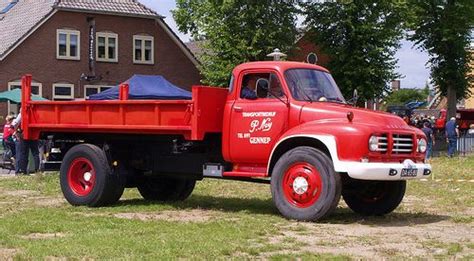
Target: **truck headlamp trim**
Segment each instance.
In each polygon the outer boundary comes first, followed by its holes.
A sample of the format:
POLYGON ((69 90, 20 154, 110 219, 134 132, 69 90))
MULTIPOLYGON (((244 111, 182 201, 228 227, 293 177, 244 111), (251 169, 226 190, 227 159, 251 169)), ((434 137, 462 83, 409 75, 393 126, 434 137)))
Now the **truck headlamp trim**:
POLYGON ((426 139, 422 138, 420 138, 419 140, 418 138, 417 145, 417 151, 421 153, 425 153, 427 149, 427 143, 426 139))
POLYGON ((378 137, 374 135, 372 135, 369 139, 369 143, 368 141, 369 146, 369 150, 372 151, 377 151, 378 149, 378 137))

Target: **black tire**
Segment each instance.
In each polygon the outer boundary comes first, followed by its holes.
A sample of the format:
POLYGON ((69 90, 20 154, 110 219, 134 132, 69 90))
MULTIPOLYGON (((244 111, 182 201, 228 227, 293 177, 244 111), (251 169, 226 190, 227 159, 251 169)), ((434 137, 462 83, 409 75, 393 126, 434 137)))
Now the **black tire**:
POLYGON ((282 215, 287 218, 303 221, 315 221, 326 217, 334 211, 340 199, 341 194, 341 180, 338 173, 335 172, 331 160, 323 152, 311 147, 298 147, 285 153, 277 162, 272 172, 271 187, 273 202, 282 215), (306 191, 296 191, 295 186, 296 180, 301 175, 306 181, 308 186, 306 191), (311 182, 311 180, 319 180, 319 182, 311 182))
POLYGON ((166 177, 154 176, 144 176, 142 180, 138 183, 137 188, 142 197, 147 200, 166 201, 182 201, 188 198, 191 194, 195 186, 196 180, 190 179, 179 179, 166 177))
MULTIPOLYGON (((328 157, 324 157, 326 166, 331 166, 331 168, 334 172, 334 176, 336 180, 336 184, 340 184, 336 187, 336 196, 335 196, 330 208, 324 217, 327 217, 331 215, 336 209, 339 203, 341 198, 342 188, 342 183, 340 174, 334 171, 333 169, 333 165, 332 160, 328 157)), ((315 150, 314 149, 310 147, 302 148, 303 149, 309 149, 307 153, 311 153, 311 150, 315 150)))
POLYGON ((92 144, 81 144, 73 147, 66 153, 63 159, 60 170, 60 182, 62 191, 64 196, 69 203, 76 206, 85 205, 92 207, 97 207, 109 205, 117 202, 123 193, 124 186, 120 179, 117 175, 113 175, 106 156, 102 149, 92 144), (78 169, 83 168, 85 172, 90 172, 95 181, 93 185, 86 187, 84 179, 81 182, 80 178, 73 178, 76 174, 80 177, 78 169), (87 170, 89 167, 91 170, 87 170))
POLYGON ((353 211, 362 215, 384 215, 390 213, 398 207, 404 196, 406 188, 406 181, 371 181, 350 179, 344 186, 342 193, 343 198, 346 203, 353 211))

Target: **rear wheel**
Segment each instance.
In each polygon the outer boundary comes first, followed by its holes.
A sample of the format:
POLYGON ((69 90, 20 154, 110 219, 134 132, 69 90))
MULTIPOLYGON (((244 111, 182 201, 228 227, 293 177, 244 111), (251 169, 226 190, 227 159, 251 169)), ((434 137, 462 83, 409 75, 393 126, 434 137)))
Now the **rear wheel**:
POLYGON ((143 198, 147 200, 170 201, 181 201, 187 199, 191 194, 195 186, 196 181, 191 179, 179 179, 166 177, 154 176, 146 176, 138 183, 137 187, 139 191, 143 198))
POLYGON ((283 216, 292 219, 306 221, 314 221, 325 217, 331 213, 335 208, 340 199, 341 187, 341 183, 340 178, 333 168, 332 162, 325 154, 318 150, 311 147, 299 147, 286 152, 277 162, 272 173, 271 187, 273 200, 275 205, 283 216))
POLYGON ((86 205, 94 207, 112 204, 119 200, 123 193, 124 187, 118 176, 114 175, 108 163, 105 153, 97 146, 89 144, 81 144, 75 146, 68 151, 64 157, 60 170, 60 178, 61 188, 64 196, 69 203, 73 205, 86 205))
POLYGON ((406 181, 374 181, 358 180, 351 179, 344 187, 342 194, 344 200, 351 209, 355 212, 364 215, 382 215, 390 213, 398 207, 404 196, 406 188, 406 181))

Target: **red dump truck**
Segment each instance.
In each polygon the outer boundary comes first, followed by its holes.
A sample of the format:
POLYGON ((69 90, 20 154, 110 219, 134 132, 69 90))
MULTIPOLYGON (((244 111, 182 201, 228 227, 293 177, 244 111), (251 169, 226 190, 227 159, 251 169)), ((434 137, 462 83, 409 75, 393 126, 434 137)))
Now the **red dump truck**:
POLYGON ((192 100, 128 100, 128 85, 120 85, 120 99, 104 101, 30 101, 31 76, 22 77, 22 127, 25 139, 50 138, 56 151, 61 151, 60 182, 63 194, 71 205, 104 206, 119 201, 125 187, 136 187, 146 200, 184 200, 191 194, 197 181, 207 177, 245 181, 270 183, 273 202, 284 217, 299 220, 317 220, 325 217, 335 210, 341 196, 353 211, 366 215, 381 215, 393 211, 401 202, 405 192, 406 180, 427 177, 431 172, 431 166, 424 161, 427 140, 420 130, 410 127, 400 118, 386 113, 354 108, 346 103, 329 71, 319 66, 302 63, 273 61, 245 63, 234 68, 229 89, 198 86, 192 87, 192 100), (257 96, 252 99, 244 99, 243 85, 257 96))

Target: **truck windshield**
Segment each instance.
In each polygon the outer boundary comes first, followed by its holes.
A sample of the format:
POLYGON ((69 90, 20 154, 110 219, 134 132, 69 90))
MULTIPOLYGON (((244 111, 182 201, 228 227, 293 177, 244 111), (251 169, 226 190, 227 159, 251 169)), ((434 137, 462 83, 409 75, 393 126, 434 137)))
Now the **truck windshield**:
POLYGON ((289 88, 294 98, 301 101, 324 101, 346 103, 336 83, 330 74, 322 71, 311 69, 290 69, 285 72, 285 77, 289 88))

